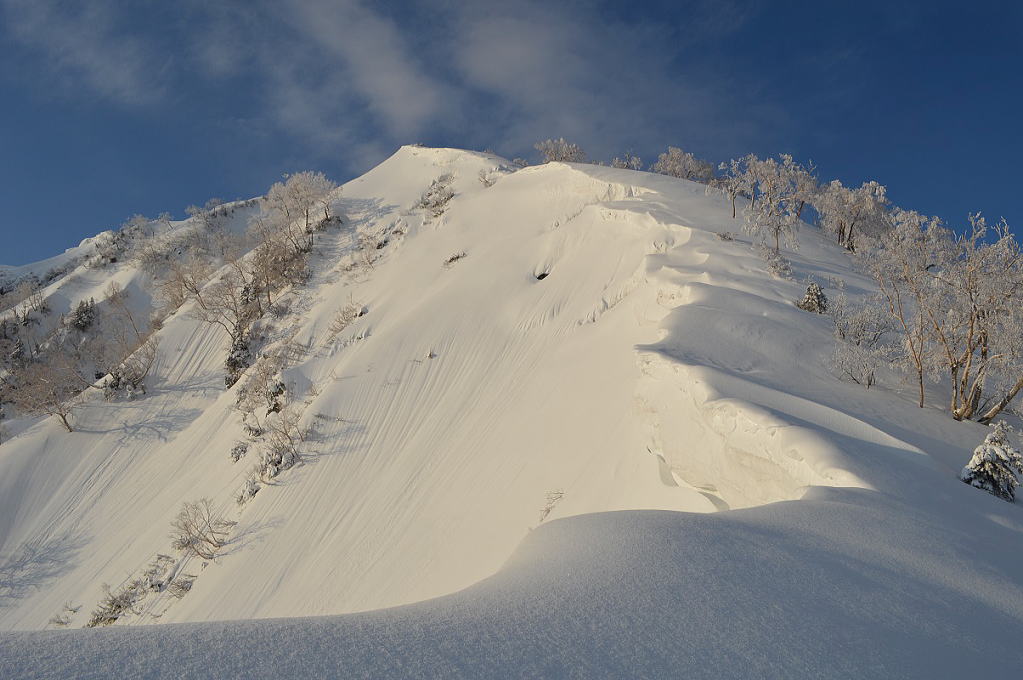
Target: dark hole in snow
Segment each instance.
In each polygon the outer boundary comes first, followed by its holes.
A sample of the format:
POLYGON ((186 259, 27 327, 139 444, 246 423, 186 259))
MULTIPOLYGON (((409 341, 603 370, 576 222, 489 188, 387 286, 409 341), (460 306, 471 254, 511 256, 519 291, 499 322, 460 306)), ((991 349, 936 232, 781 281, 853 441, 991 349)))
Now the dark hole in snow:
POLYGON ((537 274, 536 275, 536 279, 538 280, 542 280, 548 277, 549 273, 549 272, 545 271, 537 274))

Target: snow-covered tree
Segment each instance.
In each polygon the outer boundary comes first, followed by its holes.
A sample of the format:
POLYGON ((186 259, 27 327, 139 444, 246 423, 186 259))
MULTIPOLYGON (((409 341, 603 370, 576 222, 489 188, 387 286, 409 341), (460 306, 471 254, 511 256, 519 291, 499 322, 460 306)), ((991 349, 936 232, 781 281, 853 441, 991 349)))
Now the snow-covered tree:
POLYGON ((548 139, 535 144, 535 148, 539 151, 545 163, 554 162, 586 162, 586 155, 578 145, 568 142, 563 137, 556 140, 548 139))
POLYGON ((852 252, 857 248, 857 236, 863 235, 875 238, 880 236, 891 226, 888 220, 886 188, 875 181, 864 182, 860 189, 845 188, 839 180, 834 180, 820 188, 813 197, 811 201, 819 216, 821 227, 826 231, 834 234, 839 244, 852 252))
POLYGON ((932 364, 934 344, 926 309, 932 304, 933 287, 929 269, 941 258, 940 253, 949 243, 947 231, 937 218, 929 218, 912 211, 897 211, 893 216, 892 229, 871 247, 859 252, 859 261, 878 286, 883 307, 900 333, 901 350, 894 358, 895 366, 909 370, 914 374, 918 392, 918 404, 922 409, 925 399, 924 380, 932 364))
POLYGON ((252 362, 247 336, 250 325, 259 315, 258 296, 252 292, 251 282, 245 280, 239 271, 229 271, 218 280, 193 292, 193 296, 196 303, 192 313, 198 319, 206 323, 217 325, 227 331, 231 344, 230 350, 226 362, 227 374, 225 381, 228 387, 233 385, 242 371, 252 362))
POLYGON ((973 455, 958 477, 964 482, 1013 503, 1016 489, 1019 485, 1018 475, 1023 474, 1023 457, 1017 449, 1012 446, 1009 440, 1009 429, 1004 422, 999 422, 985 438, 984 442, 974 450, 973 455))
POLYGON ((708 191, 717 190, 730 200, 732 210, 732 218, 736 218, 736 199, 741 196, 752 197, 755 185, 755 177, 749 170, 750 164, 758 159, 751 154, 738 159, 733 159, 726 163, 721 163, 719 167, 721 175, 710 183, 708 191))
POLYGON ((93 324, 96 319, 96 309, 95 300, 91 298, 88 300, 81 300, 68 316, 66 322, 68 326, 82 332, 87 331, 93 324))
POLYGON ((202 559, 213 559, 226 542, 227 535, 234 523, 225 519, 214 510, 212 500, 207 497, 194 502, 185 503, 172 524, 172 546, 177 550, 190 553, 202 559))
POLYGON ((424 210, 433 218, 439 217, 445 210, 448 204, 455 195, 451 185, 454 180, 453 174, 447 173, 432 181, 429 187, 425 190, 420 199, 416 202, 415 207, 424 210))
POLYGON ((782 154, 779 162, 772 158, 762 160, 752 156, 747 158, 746 166, 752 188, 750 205, 746 212, 745 230, 766 244, 773 242, 774 253, 779 253, 782 239, 791 247, 796 247, 796 233, 802 203, 797 188, 803 169, 795 163, 790 155, 782 154))
POLYGON ((714 168, 712 164, 701 159, 696 158, 693 154, 676 147, 669 146, 668 151, 660 154, 657 161, 649 169, 654 172, 678 178, 707 183, 714 177, 714 168))
POLYGON ((796 306, 805 311, 820 314, 826 313, 828 309, 828 300, 823 290, 819 284, 815 282, 810 282, 802 299, 796 303, 796 306))
POLYGON ((611 167, 622 169, 641 170, 643 165, 641 158, 630 151, 628 151, 621 157, 614 157, 611 162, 611 167))
POLYGON ((877 369, 892 362, 896 348, 892 345, 894 328, 891 318, 885 310, 883 299, 868 299, 865 304, 858 306, 849 305, 845 296, 841 295, 830 303, 828 313, 835 325, 835 349, 831 362, 832 366, 840 375, 868 388, 875 383, 877 369))
POLYGON ((57 417, 68 432, 73 432, 69 418, 77 404, 75 397, 82 391, 91 385, 80 373, 77 365, 73 358, 58 351, 44 361, 35 360, 26 362, 10 379, 9 399, 20 411, 32 415, 48 415, 57 417))
MULTIPOLYGON (((924 299, 925 311, 936 346, 935 367, 946 373, 951 386, 951 413, 957 420, 973 418, 982 408, 986 387, 1004 376, 1017 383, 1023 374, 1019 361, 1023 332, 1019 310, 1023 302, 1023 259, 1018 243, 1004 222, 990 228, 979 214, 969 216, 969 229, 959 237, 946 239, 943 248, 938 249, 927 271, 931 281, 930 289, 924 299)), ((1015 395, 1011 388, 981 416, 989 422, 1015 395)))

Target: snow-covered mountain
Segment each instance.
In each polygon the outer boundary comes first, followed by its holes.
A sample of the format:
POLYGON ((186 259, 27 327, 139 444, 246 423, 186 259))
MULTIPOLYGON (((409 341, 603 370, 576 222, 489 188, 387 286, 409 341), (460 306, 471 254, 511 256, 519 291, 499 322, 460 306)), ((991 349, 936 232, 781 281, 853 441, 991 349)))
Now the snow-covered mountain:
MULTIPOLYGON (((132 401, 87 398, 74 415, 76 431, 68 434, 55 418, 16 420, 0 450, 0 629, 37 632, 58 616, 80 629, 103 597, 158 565, 162 582, 186 576, 192 587, 180 598, 164 587, 147 592, 111 629, 0 634, 0 677, 25 677, 502 676, 951 677, 995 661, 1010 670, 1023 663, 1023 519, 1018 508, 961 483, 955 477, 987 429, 916 405, 896 391, 844 383, 831 373, 832 322, 795 306, 811 276, 830 294, 861 295, 871 289, 843 250, 804 226, 788 279, 772 276, 722 199, 705 195, 705 186, 655 174, 556 162, 519 170, 496 155, 405 146, 379 167, 342 187, 333 202, 344 223, 315 236, 308 282, 291 290, 261 325, 264 352, 287 357, 282 379, 307 431, 300 460, 242 505, 235 503, 261 443, 235 463, 230 450, 248 438, 236 405, 238 388, 223 388, 228 333, 196 319, 188 302, 164 323, 147 395, 132 401), (203 561, 171 550, 170 526, 183 504, 205 497, 235 525, 217 559, 203 561), (455 196, 435 210, 419 204, 433 181, 446 177, 455 196), (362 312, 339 331, 336 315, 351 304, 362 312)), ((56 314, 116 282, 144 303, 152 296, 152 279, 131 262, 79 267, 69 250, 68 269, 43 289, 56 314)), ((239 208, 230 228, 242 230, 252 206, 239 208)), ((4 272, 8 277, 51 268, 53 263, 4 272)))

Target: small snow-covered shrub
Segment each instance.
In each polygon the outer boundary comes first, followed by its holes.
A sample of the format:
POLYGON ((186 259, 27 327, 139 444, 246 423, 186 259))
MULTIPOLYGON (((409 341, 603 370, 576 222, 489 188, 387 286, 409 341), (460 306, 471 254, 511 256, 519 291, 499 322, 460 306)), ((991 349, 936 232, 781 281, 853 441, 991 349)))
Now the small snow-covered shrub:
POLYGON ((547 492, 544 505, 541 510, 539 520, 542 523, 547 517, 559 501, 563 498, 564 494, 563 490, 555 490, 553 491, 547 492))
POLYGON ((246 435, 252 439, 258 439, 264 435, 264 431, 262 427, 257 424, 253 424, 248 422, 244 422, 242 427, 246 435))
POLYGON ((492 186, 496 183, 496 180, 489 175, 486 170, 481 169, 478 176, 479 180, 484 187, 488 188, 492 186))
POLYGON ((70 623, 70 616, 65 613, 61 613, 50 618, 48 621, 49 624, 59 627, 67 627, 70 623))
POLYGON ((769 272, 773 275, 779 278, 792 278, 791 263, 781 255, 768 247, 761 244, 756 247, 757 252, 766 264, 769 272))
POLYGON ((248 342, 248 338, 245 335, 241 334, 233 340, 231 349, 225 363, 226 372, 225 379, 225 386, 228 388, 232 387, 239 379, 244 371, 251 365, 252 357, 248 342))
POLYGON ((69 602, 65 602, 60 613, 51 618, 48 623, 58 627, 67 627, 71 622, 71 617, 80 610, 80 606, 73 605, 69 602))
POLYGON ((104 584, 103 588, 106 594, 91 615, 86 627, 104 626, 113 624, 122 616, 129 613, 137 613, 134 606, 147 596, 149 592, 162 590, 166 585, 166 576, 174 561, 169 555, 158 554, 142 575, 129 580, 115 592, 104 584))
POLYGON ((467 257, 467 253, 464 250, 459 252, 455 253, 445 259, 444 263, 443 263, 445 267, 449 267, 459 260, 467 257))
POLYGON ((156 360, 159 346, 159 338, 155 335, 150 337, 131 353, 120 365, 113 369, 102 385, 104 400, 111 401, 121 394, 133 400, 137 394, 146 394, 145 381, 156 360))
POLYGON ((828 306, 828 300, 820 285, 815 282, 810 282, 802 299, 796 302, 796 306, 801 309, 812 313, 823 314, 827 312, 828 306))
POLYGON ((184 574, 177 578, 170 583, 167 588, 167 592, 177 599, 183 598, 191 589, 196 577, 188 574, 184 574))
POLYGON ((213 559, 219 549, 223 547, 229 530, 235 523, 224 519, 213 508, 212 499, 204 498, 197 501, 185 504, 172 523, 172 545, 174 549, 192 554, 203 559, 213 559))
POLYGON ((280 371, 285 366, 285 359, 281 353, 262 354, 245 376, 244 382, 239 386, 236 405, 243 412, 246 424, 246 434, 251 437, 261 437, 264 429, 260 423, 261 418, 281 409, 281 399, 286 391, 286 387, 279 377, 280 371), (249 417, 254 421, 256 425, 248 425, 249 417), (249 431, 254 429, 259 431, 249 431))
POLYGON ((247 442, 237 442, 232 448, 229 454, 232 462, 236 462, 246 455, 249 446, 247 442))
POLYGON ((430 186, 414 206, 422 209, 435 218, 440 216, 445 210, 448 203, 454 196, 454 192, 450 186, 454 177, 450 174, 445 174, 433 181, 430 186))
POLYGON ((1009 502, 1013 502, 1016 488, 1019 484, 1018 475, 1023 474, 1023 457, 1017 449, 1012 446, 1009 440, 1009 427, 1003 422, 999 422, 985 438, 984 442, 975 449, 972 457, 959 476, 960 480, 972 486, 986 491, 1009 502))
POLYGON ((267 421, 267 433, 265 446, 262 451, 258 474, 259 479, 264 482, 268 482, 284 471, 293 467, 301 461, 299 450, 300 444, 305 438, 305 434, 299 426, 300 414, 293 405, 287 405, 267 421))
POLYGON ((254 469, 252 476, 248 477, 241 488, 236 495, 235 499, 238 505, 243 505, 258 493, 261 487, 258 477, 261 466, 257 465, 254 469))
POLYGON ((734 235, 730 232, 717 232, 716 234, 719 239, 723 241, 727 241, 729 242, 734 241, 734 235))
POLYGON ((92 627, 112 625, 122 616, 133 611, 133 606, 145 594, 141 587, 141 580, 137 579, 128 584, 123 588, 115 592, 110 590, 109 586, 104 583, 103 588, 106 594, 91 614, 85 627, 92 627))
POLYGON ((351 301, 348 304, 338 310, 329 327, 330 337, 333 338, 346 329, 351 323, 364 314, 364 310, 363 306, 351 301))

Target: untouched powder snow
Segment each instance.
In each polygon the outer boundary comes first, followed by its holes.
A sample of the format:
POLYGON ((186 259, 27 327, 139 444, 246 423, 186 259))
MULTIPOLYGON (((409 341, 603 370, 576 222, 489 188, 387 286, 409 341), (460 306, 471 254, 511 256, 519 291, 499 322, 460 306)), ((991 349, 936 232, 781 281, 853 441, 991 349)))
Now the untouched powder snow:
MULTIPOLYGON (((79 431, 68 435, 53 419, 16 422, 19 435, 0 446, 0 629, 38 631, 69 602, 71 628, 82 627, 108 584, 116 588, 170 548, 169 525, 183 502, 207 496, 237 525, 217 560, 175 559, 174 572, 198 577, 183 599, 153 592, 110 630, 21 632, 0 634, 0 677, 224 677, 409 675, 873 677, 963 675, 995 658, 1011 667, 1023 661, 1018 641, 1023 630, 1022 524, 1019 509, 960 483, 955 476, 986 429, 913 404, 896 392, 844 384, 830 374, 831 321, 795 308, 810 275, 834 296, 839 278, 852 298, 870 289, 841 250, 805 226, 792 261, 794 280, 772 278, 723 200, 705 195, 704 186, 642 172, 557 163, 517 170, 493 155, 405 146, 380 167, 345 185, 335 205, 346 223, 317 237, 310 283, 289 293, 289 312, 268 327, 268 350, 288 352, 285 381, 310 430, 301 465, 282 474, 241 508, 233 500, 257 454, 232 464, 227 452, 244 437, 233 391, 222 389, 227 334, 191 319, 187 305, 164 324, 156 373, 147 397, 131 402, 88 401, 74 415, 79 431), (455 195, 439 217, 415 205, 432 181, 449 173, 455 195), (333 338, 330 321, 349 302, 366 312, 333 338)), ((84 288, 85 270, 61 280, 68 306, 84 288)), ((105 274, 151 286, 129 263, 105 274)))

